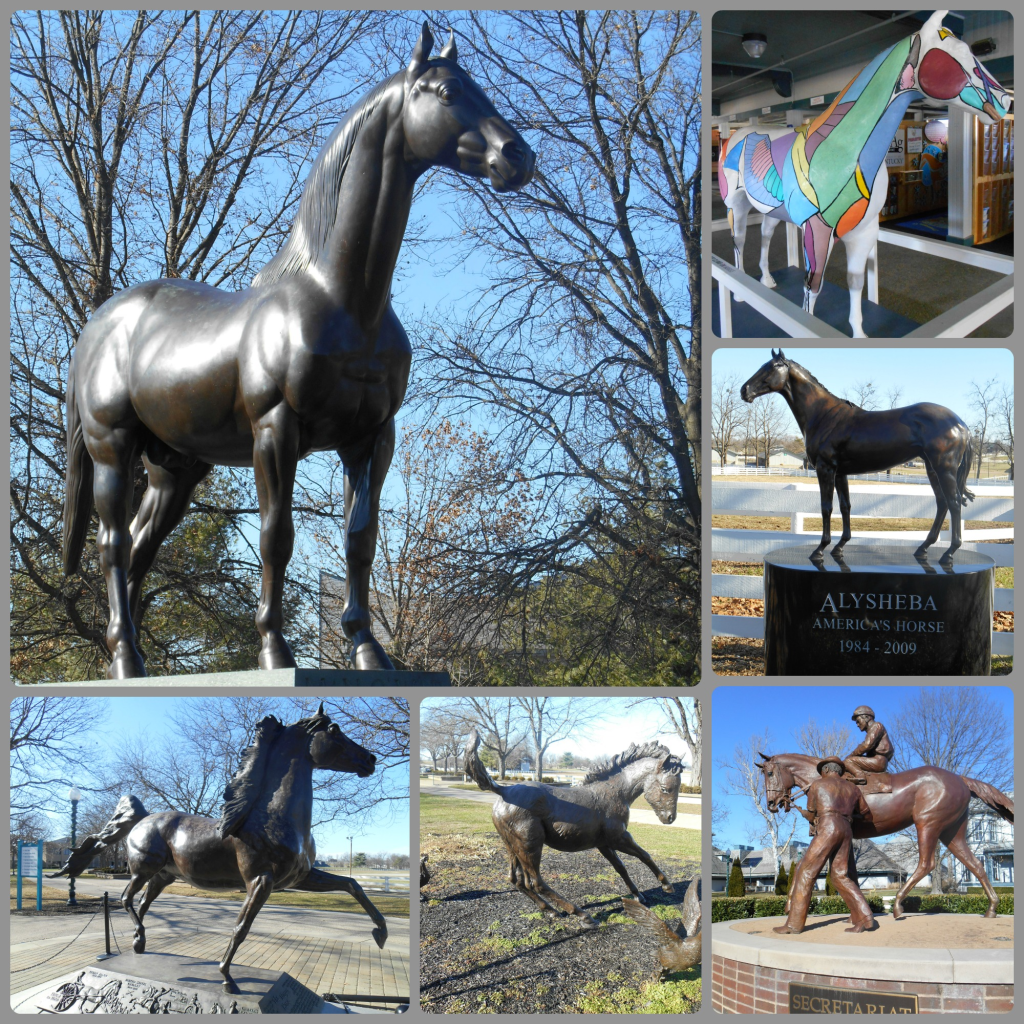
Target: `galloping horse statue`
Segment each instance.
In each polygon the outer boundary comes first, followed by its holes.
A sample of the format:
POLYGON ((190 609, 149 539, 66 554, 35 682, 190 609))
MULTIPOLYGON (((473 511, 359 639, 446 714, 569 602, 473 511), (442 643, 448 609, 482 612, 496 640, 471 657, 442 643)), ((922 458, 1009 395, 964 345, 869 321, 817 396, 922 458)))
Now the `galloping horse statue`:
MULTIPOLYGON (((897 893, 893 903, 893 915, 897 919, 903 915, 902 902, 920 880, 936 869, 936 849, 940 839, 954 856, 977 878, 989 900, 985 918, 997 917, 998 897, 981 863, 972 851, 968 841, 968 806, 972 797, 978 797, 1003 819, 1011 823, 1015 820, 1013 800, 991 785, 931 765, 883 775, 891 784, 891 792, 874 792, 870 777, 863 796, 870 814, 853 818, 853 838, 875 838, 896 833, 913 825, 917 831, 919 856, 918 864, 897 893)), ((818 778, 817 769, 820 757, 798 753, 767 755, 760 753, 768 809, 773 813, 790 810, 793 802, 792 789, 798 787, 805 789, 818 778)))
POLYGON ((841 237, 846 248, 852 336, 863 337, 861 301, 866 261, 878 240, 878 217, 887 195, 889 177, 884 158, 910 102, 928 98, 972 111, 985 125, 1005 118, 1012 99, 971 53, 970 47, 941 25, 948 11, 935 11, 919 31, 877 55, 810 124, 798 128, 753 126, 739 129, 723 142, 718 165, 719 186, 733 235, 736 267, 742 271, 747 217, 751 208, 762 212, 760 282, 770 289, 776 286, 767 266, 771 236, 781 219, 802 227, 805 264, 803 310, 812 314, 834 240, 841 237))
POLYGON ((510 855, 510 882, 549 916, 573 915, 581 919, 584 929, 598 928, 597 923, 586 913, 549 887, 539 872, 544 845, 569 853, 596 848, 618 873, 638 902, 647 902, 630 877, 616 851, 636 857, 650 869, 666 893, 674 893, 674 887, 647 852, 636 843, 627 830, 630 806, 642 793, 663 824, 671 824, 676 818, 683 763, 659 742, 630 746, 626 751, 589 771, 581 785, 561 789, 534 782, 503 785, 492 781, 478 755, 479 737, 474 729, 467 741, 463 770, 483 789, 497 794, 491 818, 510 855))
POLYGON ((390 303, 391 283, 418 176, 435 165, 487 180, 496 191, 519 190, 533 177, 535 155, 458 63, 454 38, 431 60, 432 36, 425 23, 410 64, 359 101, 330 136, 311 169, 289 239, 247 289, 231 294, 192 280, 159 280, 131 287, 102 304, 84 329, 71 359, 67 391, 67 463, 63 549, 64 570, 71 574, 79 565, 93 506, 99 517, 97 541, 111 611, 105 640, 111 655, 108 678, 145 676, 137 641, 143 581, 164 539, 186 514, 195 488, 214 465, 253 466, 259 502, 262 587, 256 622, 261 637, 260 668, 293 668, 295 661, 281 628, 285 571, 293 549, 292 494, 297 462, 314 451, 336 450, 344 466, 346 592, 342 621, 356 669, 393 668, 370 628, 369 581, 377 537, 379 497, 395 444, 394 418, 405 396, 411 360, 409 340, 390 303), (149 480, 137 517, 129 526, 134 464, 142 457, 149 480))
POLYGON ((342 891, 354 897, 375 924, 372 935, 381 949, 387 938, 387 922, 353 878, 332 875, 314 867, 316 846, 310 833, 313 797, 312 776, 313 769, 352 773, 363 779, 375 772, 376 756, 345 736, 321 706, 315 715, 286 726, 270 715, 257 724, 253 745, 244 751, 239 768, 225 789, 222 817, 218 820, 175 812, 148 813, 136 796, 122 796, 109 823, 74 849, 62 870, 48 877, 78 876, 100 852, 125 838, 131 877, 121 900, 135 927, 133 950, 144 954, 147 942, 142 919, 155 898, 171 883, 179 880, 201 889, 245 889, 246 895, 219 969, 229 992, 238 992, 230 974, 231 960, 272 891, 287 889, 317 892, 342 891), (137 914, 132 901, 145 885, 145 891, 137 914))
POLYGON ((808 462, 814 466, 819 483, 822 517, 822 538, 810 559, 820 561, 831 539, 832 490, 837 491, 844 530, 832 553, 838 559, 851 535, 851 506, 847 474, 880 472, 918 457, 923 459, 938 508, 930 532, 914 554, 920 561, 926 558, 927 549, 937 541, 947 510, 951 520, 951 545, 939 560, 942 565, 950 565, 953 553, 962 545, 961 507, 975 496, 965 485, 974 454, 970 428, 950 409, 927 402, 885 411, 868 411, 830 393, 808 370, 785 357, 781 348, 741 387, 741 398, 748 403, 760 396, 777 391, 786 400, 800 428, 808 462))

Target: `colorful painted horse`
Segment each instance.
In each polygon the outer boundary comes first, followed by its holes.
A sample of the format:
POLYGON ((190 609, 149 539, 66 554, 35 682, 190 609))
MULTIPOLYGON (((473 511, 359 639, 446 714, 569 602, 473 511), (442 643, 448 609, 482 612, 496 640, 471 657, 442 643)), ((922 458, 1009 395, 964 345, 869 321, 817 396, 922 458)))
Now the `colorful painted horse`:
POLYGON ((878 216, 887 196, 888 180, 885 156, 910 102, 926 98, 945 101, 975 113, 987 125, 1007 115, 1012 99, 972 55, 970 47, 941 25, 947 11, 936 11, 916 33, 877 55, 814 121, 798 128, 750 126, 739 130, 723 142, 718 165, 720 194, 727 207, 734 240, 736 267, 742 271, 747 215, 752 208, 762 212, 761 283, 770 288, 776 287, 768 268, 770 239, 780 219, 802 226, 805 258, 804 311, 812 313, 835 237, 842 238, 846 248, 852 336, 863 337, 861 299, 867 257, 878 241, 878 216))

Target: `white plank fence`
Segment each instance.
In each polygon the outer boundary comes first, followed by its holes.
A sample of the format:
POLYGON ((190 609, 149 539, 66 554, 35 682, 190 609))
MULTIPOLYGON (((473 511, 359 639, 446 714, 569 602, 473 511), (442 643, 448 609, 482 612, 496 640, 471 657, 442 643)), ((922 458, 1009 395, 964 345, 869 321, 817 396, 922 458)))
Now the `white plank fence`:
MULTIPOLYGON (((821 516, 818 483, 774 483, 765 478, 734 482, 716 478, 712 486, 712 510, 715 515, 791 517, 791 532, 714 528, 712 532, 712 560, 732 562, 761 562, 768 551, 821 533, 804 529, 805 518, 821 516)), ((935 501, 928 484, 898 484, 879 486, 851 484, 852 518, 935 518, 935 501)), ((977 496, 964 510, 965 517, 973 520, 1014 522, 1014 486, 989 486, 973 488, 973 481, 967 480, 977 496)), ((998 567, 1013 567, 1014 544, 990 542, 1014 538, 1013 527, 963 530, 963 548, 990 556, 998 567)), ((716 597, 763 599, 763 577, 712 573, 712 595, 716 597)), ((712 635, 763 639, 764 619, 756 616, 712 615, 712 635)), ((884 540, 886 544, 914 548, 927 536, 927 531, 867 531, 854 529, 851 546, 864 539, 884 540)), ((993 655, 1013 656, 1013 632, 993 632, 993 655)), ((995 588, 994 610, 1013 612, 1013 588, 995 588)), ((833 541, 841 534, 841 521, 836 500, 832 519, 833 541)), ((934 549, 936 558, 950 541, 950 531, 944 528, 934 549)))

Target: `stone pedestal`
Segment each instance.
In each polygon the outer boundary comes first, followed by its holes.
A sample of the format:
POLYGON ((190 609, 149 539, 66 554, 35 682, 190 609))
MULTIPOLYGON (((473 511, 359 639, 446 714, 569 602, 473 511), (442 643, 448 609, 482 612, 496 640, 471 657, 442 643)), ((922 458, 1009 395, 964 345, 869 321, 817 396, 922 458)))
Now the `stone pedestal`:
POLYGON ((155 1014, 248 1013, 322 1013, 325 1000, 287 973, 240 966, 233 968, 232 977, 240 992, 229 994, 224 987, 216 963, 167 954, 135 954, 129 953, 106 960, 102 966, 79 969, 53 982, 44 993, 35 997, 36 1008, 45 1013, 155 1014))
POLYGON ((910 547, 850 541, 840 563, 827 551, 821 564, 809 561, 817 543, 790 546, 768 553, 764 561, 766 675, 990 675, 994 576, 994 563, 989 557, 970 551, 957 550, 949 567, 937 564, 946 545, 936 545, 928 562, 919 562, 910 547))
POLYGON ((712 924, 712 1007, 719 1013, 842 1013, 853 1014, 952 1013, 1008 1013, 1014 1005, 1012 921, 953 914, 911 915, 898 921, 879 915, 877 930, 853 935, 846 933, 847 922, 840 916, 808 917, 808 926, 800 936, 777 936, 771 928, 784 922, 783 916, 712 924), (914 923, 916 918, 921 927, 908 931, 903 925, 914 923))
MULTIPOLYGON (((250 688, 285 687, 291 688, 306 687, 386 687, 391 690, 407 687, 451 687, 451 679, 447 672, 388 671, 368 671, 297 668, 265 671, 258 670, 217 673, 206 673, 121 680, 102 679, 59 683, 63 687, 93 687, 97 686, 121 688, 157 687, 250 688)), ((19 687, 37 687, 50 684, 14 684, 19 687)))

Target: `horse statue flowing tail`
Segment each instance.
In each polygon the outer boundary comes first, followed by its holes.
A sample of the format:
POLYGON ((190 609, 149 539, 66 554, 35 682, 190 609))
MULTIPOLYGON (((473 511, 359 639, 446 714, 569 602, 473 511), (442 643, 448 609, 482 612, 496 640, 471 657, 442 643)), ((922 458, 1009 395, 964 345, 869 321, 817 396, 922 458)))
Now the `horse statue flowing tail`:
POLYGON ((162 543, 188 511, 194 490, 214 466, 253 466, 259 505, 262 585, 256 623, 261 640, 260 669, 294 668, 295 660, 283 633, 285 572, 293 551, 292 498, 297 462, 315 451, 336 451, 344 467, 345 599, 341 620, 357 670, 394 668, 370 627, 369 580, 377 539, 380 495, 395 446, 395 417, 404 399, 412 360, 409 339, 390 302, 391 287, 418 177, 435 165, 487 180, 495 191, 519 190, 532 179, 535 154, 459 64, 454 38, 431 60, 432 36, 425 23, 408 67, 371 90, 332 133, 312 166, 288 242, 246 289, 232 294, 193 280, 157 280, 125 289, 103 304, 86 324, 71 359, 67 389, 67 465, 63 549, 65 572, 76 571, 94 506, 99 517, 97 543, 110 611, 106 637, 110 678, 141 677, 146 670, 136 641, 143 611, 143 583, 162 543), (136 519, 129 525, 135 465, 141 457, 149 478, 136 519))
POLYGON ((544 845, 569 853, 596 848, 619 874, 636 900, 646 902, 617 854, 626 853, 639 859, 654 874, 665 893, 673 893, 675 888, 647 852, 634 841, 627 830, 630 807, 642 793, 664 825, 675 821, 682 769, 679 759, 658 742, 630 746, 625 752, 590 770, 582 784, 566 790, 539 783, 498 784, 490 778, 477 753, 480 741, 475 729, 466 741, 463 770, 483 789, 497 795, 491 817, 510 857, 510 882, 537 905, 546 916, 574 915, 586 929, 598 928, 597 922, 550 887, 541 876, 540 866, 544 845))
POLYGON ((233 957, 272 892, 287 889, 316 892, 341 891, 353 896, 373 922, 372 936, 381 949, 387 938, 387 922, 354 879, 330 874, 314 867, 316 852, 311 832, 314 768, 369 777, 375 770, 376 756, 344 735, 324 712, 322 703, 316 714, 287 726, 269 715, 256 726, 253 744, 244 751, 239 768, 226 787, 220 820, 171 811, 150 814, 135 796, 123 796, 107 824, 76 847, 61 870, 47 877, 78 876, 100 852, 125 839, 131 878, 120 899, 135 927, 133 950, 140 955, 146 951, 146 936, 143 919, 151 903, 168 885, 180 880, 198 888, 243 890, 247 892, 219 968, 229 992, 238 992, 229 972, 233 957), (145 886, 145 891, 137 913, 132 900, 145 886))
POLYGON ((810 124, 798 128, 754 126, 740 129, 723 141, 718 164, 719 191, 726 206, 733 238, 736 267, 742 271, 747 218, 751 208, 762 213, 760 269, 762 285, 776 287, 768 268, 769 245, 776 226, 783 220, 802 227, 805 271, 803 309, 812 313, 834 241, 841 237, 847 251, 847 281, 850 294, 850 321, 853 337, 863 337, 861 302, 867 258, 877 244, 880 214, 889 188, 885 156, 910 102, 923 99, 942 101, 973 113, 985 125, 1006 118, 1012 99, 971 53, 970 47, 941 25, 948 11, 936 11, 915 33, 876 56, 810 124))
MULTIPOLYGON (((1014 800, 990 784, 932 766, 923 766, 885 776, 891 783, 891 793, 865 792, 864 799, 870 814, 852 821, 853 837, 874 839, 899 832, 913 825, 918 836, 918 863, 899 890, 893 902, 893 916, 898 919, 903 915, 903 900, 920 881, 937 868, 937 849, 939 841, 977 878, 989 902, 986 918, 996 918, 999 899, 980 861, 971 849, 967 837, 969 806, 972 796, 980 799, 1002 819, 1012 824, 1014 820, 1014 800)), ((760 753, 768 809, 773 813, 790 810, 794 799, 791 791, 795 788, 806 790, 817 778, 818 757, 799 753, 768 755, 760 753)))

